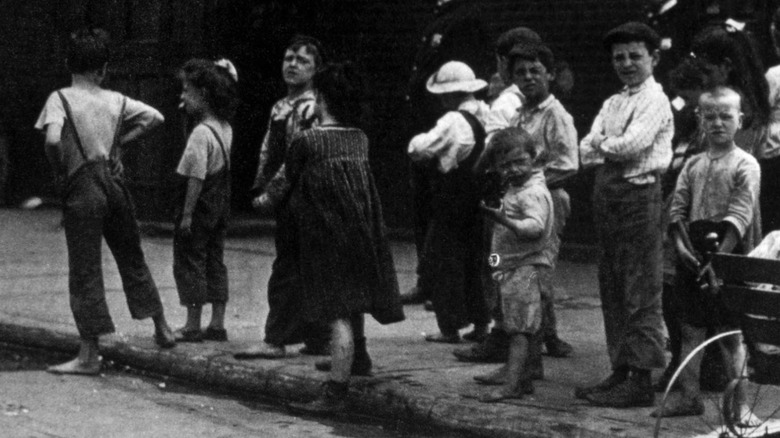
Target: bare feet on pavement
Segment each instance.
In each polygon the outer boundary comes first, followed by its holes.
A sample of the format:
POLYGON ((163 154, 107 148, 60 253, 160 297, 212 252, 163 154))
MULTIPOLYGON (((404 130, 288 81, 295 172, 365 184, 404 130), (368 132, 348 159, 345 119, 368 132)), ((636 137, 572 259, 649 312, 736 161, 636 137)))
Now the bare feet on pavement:
POLYGON ((755 415, 749 407, 743 405, 739 409, 739 414, 735 422, 736 426, 740 428, 753 428, 758 426, 762 424, 762 420, 755 415))
POLYGON ((233 355, 237 359, 255 359, 259 358, 266 359, 277 359, 285 357, 286 354, 285 347, 266 343, 260 343, 262 344, 254 345, 233 355))
POLYGON ((486 403, 493 403, 511 399, 522 399, 524 395, 533 394, 534 390, 532 382, 528 381, 529 382, 524 382, 518 385, 514 388, 510 388, 505 386, 490 392, 480 397, 480 401, 486 403))
POLYGON ((94 361, 84 362, 79 358, 74 359, 65 363, 48 367, 47 371, 54 374, 63 374, 86 375, 98 375, 101 369, 101 363, 100 358, 94 361))

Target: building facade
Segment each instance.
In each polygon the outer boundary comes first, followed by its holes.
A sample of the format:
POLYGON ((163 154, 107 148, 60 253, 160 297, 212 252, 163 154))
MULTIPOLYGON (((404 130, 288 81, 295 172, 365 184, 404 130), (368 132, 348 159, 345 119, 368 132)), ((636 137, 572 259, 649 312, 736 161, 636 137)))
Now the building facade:
MULTIPOLYGON (((55 195, 40 136, 31 127, 49 92, 70 82, 63 60, 68 33, 79 26, 103 27, 111 33, 114 48, 107 86, 147 102, 161 110, 166 118, 165 127, 125 151, 124 158, 139 217, 143 220, 169 220, 176 180, 173 171, 184 146, 187 131, 178 109, 179 84, 175 76, 176 69, 189 57, 229 57, 238 66, 242 104, 234 124, 236 134, 233 156, 234 211, 248 213, 250 187, 270 105, 285 93, 279 72, 285 43, 296 33, 307 33, 324 41, 334 59, 351 59, 365 72, 371 96, 371 123, 367 130, 372 141, 372 164, 383 200, 387 222, 392 227, 409 227, 412 214, 405 148, 409 137, 404 120, 406 86, 421 31, 432 16, 434 0, 107 0, 0 0, 5 12, 0 19, 0 69, 2 108, 0 122, 9 148, 10 172, 6 185, 7 200, 11 206, 32 195, 55 195)), ((525 25, 538 31, 560 59, 567 61, 574 75, 574 88, 568 96, 558 96, 574 118, 580 135, 585 134, 602 101, 621 86, 613 74, 600 38, 609 28, 628 20, 650 21, 674 41, 671 57, 681 57, 694 31, 704 24, 730 17, 747 22, 761 40, 765 40, 774 0, 677 0, 677 6, 658 16, 663 0, 475 0, 491 38, 512 27, 525 25)), ((571 182, 573 214, 568 234, 576 240, 591 240, 590 207, 591 174, 583 172, 571 182)))

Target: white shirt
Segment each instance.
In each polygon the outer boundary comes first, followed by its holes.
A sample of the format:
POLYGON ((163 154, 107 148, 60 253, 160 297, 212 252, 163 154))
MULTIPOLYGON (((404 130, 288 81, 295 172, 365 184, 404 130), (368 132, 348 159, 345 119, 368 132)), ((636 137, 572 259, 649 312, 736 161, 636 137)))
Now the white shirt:
MULTIPOLYGON (((142 102, 132 99, 114 91, 98 88, 90 90, 76 87, 68 87, 60 90, 67 100, 72 110, 73 122, 86 155, 86 159, 90 161, 106 159, 110 156, 116 128, 120 118, 123 122, 124 133, 131 127, 140 127, 147 130, 157 120, 164 120, 162 114, 154 108, 142 102), (123 100, 125 103, 124 112, 120 114, 123 100)), ((64 126, 67 117, 63 103, 58 94, 55 92, 50 94, 35 124, 36 129, 45 131, 50 124, 64 126)), ((63 165, 68 175, 76 171, 85 161, 77 149, 70 150, 67 145, 63 145, 63 165)))
POLYGON ((764 144, 763 150, 759 151, 759 158, 766 159, 780 156, 780 66, 776 66, 769 69, 766 74, 766 78, 769 86, 769 100, 771 109, 768 127, 767 140, 764 144))
POLYGON ((485 116, 489 110, 487 104, 477 99, 471 98, 461 103, 456 111, 448 112, 438 120, 436 126, 428 132, 416 135, 410 142, 407 152, 413 161, 420 161, 434 158, 438 160, 438 168, 443 174, 457 167, 458 163, 466 159, 470 154, 476 142, 475 137, 470 124, 459 111, 465 111, 474 115, 484 127, 485 116))
POLYGON ((201 180, 205 180, 207 176, 218 172, 225 167, 225 155, 229 161, 233 133, 231 126, 227 123, 209 123, 220 136, 225 149, 224 156, 219 142, 210 128, 201 123, 195 127, 189 137, 184 151, 176 170, 177 174, 187 177, 191 177, 201 180))
POLYGON ((486 115, 484 124, 487 136, 486 143, 491 139, 493 134, 500 130, 511 126, 511 122, 523 104, 524 96, 517 85, 513 84, 503 89, 490 106, 490 110, 486 115))
POLYGON ((671 105, 661 86, 651 75, 647 80, 637 87, 624 87, 622 91, 607 99, 595 119, 590 132, 580 143, 580 158, 583 166, 602 164, 607 159, 622 163, 624 167, 623 175, 625 179, 634 184, 645 184, 655 182, 655 172, 662 172, 667 169, 672 157, 671 140, 674 132, 671 105), (606 137, 597 149, 590 142, 598 132, 606 137))

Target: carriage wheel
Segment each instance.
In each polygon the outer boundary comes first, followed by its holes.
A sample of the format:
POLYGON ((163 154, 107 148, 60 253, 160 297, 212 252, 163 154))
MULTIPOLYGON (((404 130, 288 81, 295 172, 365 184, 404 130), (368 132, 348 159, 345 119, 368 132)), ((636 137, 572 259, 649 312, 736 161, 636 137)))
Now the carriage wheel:
POLYGON ((749 382, 745 376, 731 381, 724 391, 722 399, 722 409, 725 425, 734 437, 780 437, 780 388, 772 385, 764 385, 749 382), (750 427, 740 426, 744 419, 739 414, 735 400, 735 389, 738 383, 747 384, 747 404, 750 408, 761 420, 760 424, 750 427))
MULTIPOLYGON (((769 385, 757 385, 743 378, 732 380, 723 392, 702 392, 701 396, 705 406, 705 412, 702 416, 686 417, 657 418, 653 437, 694 436, 721 438, 773 437, 780 438, 780 387, 769 385), (760 426, 745 428, 738 426, 742 421, 736 413, 734 398, 736 385, 741 381, 746 385, 747 405, 763 420, 760 426)), ((678 381, 683 369, 689 364, 696 354, 703 354, 706 347, 726 337, 742 335, 740 329, 719 334, 708 339, 694 349, 680 364, 666 388, 658 408, 663 409, 669 399, 677 396, 671 390, 678 381)), ((746 375, 744 368, 739 375, 746 375)))

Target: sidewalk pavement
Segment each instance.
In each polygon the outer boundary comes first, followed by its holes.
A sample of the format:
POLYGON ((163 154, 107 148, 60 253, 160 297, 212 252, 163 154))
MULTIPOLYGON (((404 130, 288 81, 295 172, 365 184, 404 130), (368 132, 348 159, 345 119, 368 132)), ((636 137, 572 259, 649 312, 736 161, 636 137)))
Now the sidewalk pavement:
MULTIPOLYGON (((368 349, 374 362, 374 378, 354 378, 350 387, 355 413, 483 436, 505 437, 651 437, 655 421, 649 416, 651 408, 620 410, 594 407, 573 398, 573 387, 596 382, 609 373, 596 280, 595 265, 563 261, 558 271, 558 284, 567 294, 557 305, 560 336, 575 345, 575 356, 565 359, 545 358, 545 379, 536 384, 536 393, 523 399, 484 405, 475 398, 489 389, 473 382, 473 376, 493 370, 498 365, 459 363, 451 353, 456 346, 424 342, 424 334, 437 332, 434 315, 418 305, 405 307, 407 318, 404 322, 382 327, 367 316, 368 349)), ((223 391, 276 399, 281 403, 315 397, 328 374, 314 370, 315 357, 300 355, 297 346, 288 349, 290 356, 282 360, 235 360, 231 354, 262 338, 268 309, 265 289, 274 255, 272 234, 227 239, 225 258, 229 271, 231 294, 226 322, 230 343, 180 344, 169 350, 159 350, 152 340, 152 321, 132 321, 126 307, 118 273, 108 249, 104 246, 104 273, 108 302, 118 333, 101 338, 101 352, 106 360, 223 391)), ((54 350, 71 354, 77 351, 79 341, 68 303, 67 253, 58 210, 0 210, 0 234, 3 250, 0 254, 0 342, 54 350)), ((186 312, 179 304, 172 276, 172 249, 170 236, 144 237, 145 254, 161 294, 169 321, 174 328, 182 326, 186 312)), ((415 251, 410 243, 395 240, 392 247, 402 292, 414 285, 415 251)), ((670 421, 672 436, 696 436, 700 421, 694 417, 670 421)))

